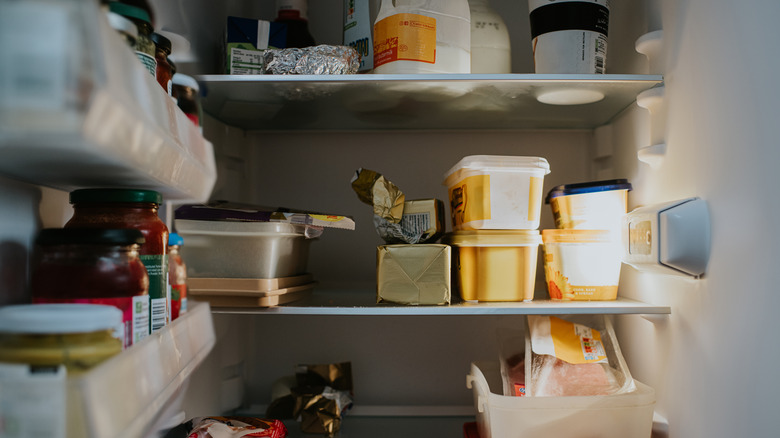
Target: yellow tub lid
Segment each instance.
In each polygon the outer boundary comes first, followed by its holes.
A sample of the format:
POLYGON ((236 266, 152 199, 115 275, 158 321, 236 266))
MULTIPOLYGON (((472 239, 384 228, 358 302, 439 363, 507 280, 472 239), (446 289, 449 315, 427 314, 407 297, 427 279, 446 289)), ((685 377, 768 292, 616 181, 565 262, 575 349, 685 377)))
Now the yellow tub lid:
POLYGON ((454 246, 471 247, 504 247, 527 246, 536 246, 542 243, 541 235, 538 230, 460 230, 449 234, 444 238, 445 242, 454 246))
POLYGON ((542 231, 542 238, 545 243, 586 243, 611 242, 615 239, 611 230, 591 230, 569 229, 546 229, 542 231))

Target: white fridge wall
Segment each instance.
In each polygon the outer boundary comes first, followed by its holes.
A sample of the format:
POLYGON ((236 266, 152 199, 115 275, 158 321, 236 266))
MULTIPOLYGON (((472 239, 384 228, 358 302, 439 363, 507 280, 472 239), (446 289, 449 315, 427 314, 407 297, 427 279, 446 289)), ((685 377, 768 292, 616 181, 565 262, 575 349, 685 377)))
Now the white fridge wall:
MULTIPOLYGON (((780 65, 778 54, 780 3, 770 0, 745 3, 707 0, 663 1, 663 13, 666 101, 668 105, 667 154, 658 170, 637 163, 627 147, 618 168, 630 175, 635 188, 629 198, 632 207, 699 195, 708 202, 712 227, 712 251, 706 276, 698 280, 642 274, 627 267, 621 280, 621 293, 640 300, 671 305, 671 316, 651 320, 622 316, 617 331, 634 377, 655 387, 658 399, 657 412, 668 419, 671 437, 777 436, 780 421, 775 408, 780 382, 775 373, 780 354, 774 335, 780 328, 776 313, 780 300, 776 291, 780 276, 777 248, 780 238, 773 232, 780 209, 776 202, 778 182, 778 108, 780 93, 776 78, 780 65)), ((630 128, 645 110, 625 114, 614 126, 614 142, 646 147, 648 139, 630 128)))

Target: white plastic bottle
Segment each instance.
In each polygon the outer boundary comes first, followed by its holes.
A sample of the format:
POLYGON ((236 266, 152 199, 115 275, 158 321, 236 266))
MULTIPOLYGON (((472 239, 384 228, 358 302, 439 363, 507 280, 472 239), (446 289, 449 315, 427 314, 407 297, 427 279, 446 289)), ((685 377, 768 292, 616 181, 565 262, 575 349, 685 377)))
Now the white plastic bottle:
POLYGON ((509 34, 505 23, 501 16, 492 9, 486 0, 469 0, 471 19, 471 73, 504 74, 511 73, 511 48, 509 34))
POLYGON ((382 0, 379 12, 374 25, 374 73, 381 74, 454 73, 470 73, 470 34, 470 12, 467 0, 382 0))

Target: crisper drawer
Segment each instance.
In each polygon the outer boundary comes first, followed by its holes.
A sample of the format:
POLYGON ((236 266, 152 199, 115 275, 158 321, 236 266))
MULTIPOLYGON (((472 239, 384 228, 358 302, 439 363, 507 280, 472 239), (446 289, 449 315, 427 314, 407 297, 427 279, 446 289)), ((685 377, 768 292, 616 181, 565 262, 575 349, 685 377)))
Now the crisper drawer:
POLYGON ((494 390, 502 388, 499 362, 476 362, 471 364, 471 371, 467 378, 467 386, 473 390, 476 415, 480 437, 523 438, 647 438, 651 435, 655 395, 652 388, 635 380, 636 391, 612 396, 529 397, 516 397, 499 395, 494 390))

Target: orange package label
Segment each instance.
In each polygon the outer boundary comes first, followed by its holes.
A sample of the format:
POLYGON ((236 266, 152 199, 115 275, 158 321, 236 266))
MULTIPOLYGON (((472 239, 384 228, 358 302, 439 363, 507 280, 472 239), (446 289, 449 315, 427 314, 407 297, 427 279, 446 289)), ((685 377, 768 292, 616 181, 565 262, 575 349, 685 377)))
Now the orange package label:
POLYGON ((465 178, 449 189, 449 197, 451 205, 452 223, 454 227, 474 221, 481 221, 491 219, 490 178, 488 175, 476 175, 465 178))
POLYGON ((390 16, 377 22, 374 27, 374 67, 398 60, 417 61, 435 64, 436 48, 436 18, 416 14, 402 13, 390 16))

